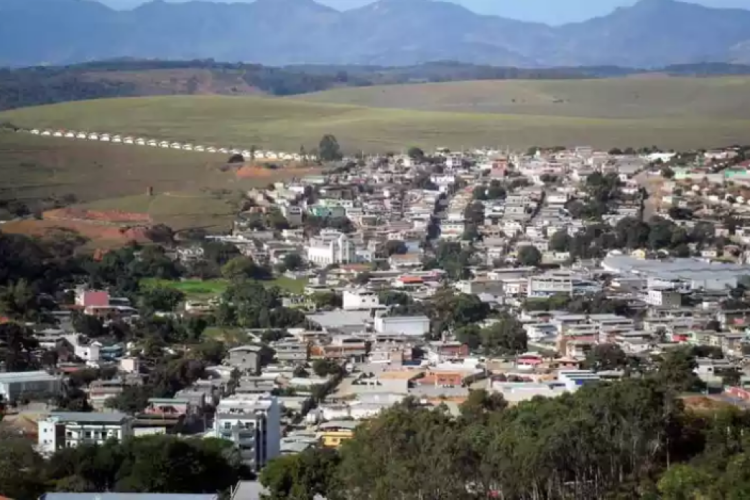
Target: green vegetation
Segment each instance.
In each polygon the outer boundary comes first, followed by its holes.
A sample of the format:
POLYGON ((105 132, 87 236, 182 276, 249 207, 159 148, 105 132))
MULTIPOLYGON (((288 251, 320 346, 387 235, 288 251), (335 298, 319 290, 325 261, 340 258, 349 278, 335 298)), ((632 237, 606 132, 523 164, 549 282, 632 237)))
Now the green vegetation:
MULTIPOLYGON (((224 279, 210 279, 206 280, 194 279, 172 280, 164 280, 153 278, 146 278, 141 281, 141 287, 145 288, 156 287, 164 287, 178 290, 185 294, 188 299, 202 299, 220 295, 227 289, 230 283, 224 279)), ((306 279, 296 280, 282 276, 272 279, 258 282, 267 287, 277 287, 288 292, 297 294, 302 293, 307 283, 306 279)))
MULTIPOLYGON (((534 145, 565 145, 586 144, 607 149, 619 145, 651 145, 656 143, 665 148, 686 148, 713 147, 719 144, 744 142, 748 116, 728 111, 722 114, 720 110, 700 116, 652 117, 603 118, 584 114, 504 114, 386 109, 308 102, 286 98, 197 96, 171 96, 125 99, 110 99, 69 103, 22 109, 0 113, 0 121, 7 120, 19 126, 96 130, 222 145, 251 145, 297 151, 302 144, 310 151, 325 134, 334 134, 344 152, 398 150, 414 143, 426 148, 439 146, 464 147, 500 144, 519 148, 534 145)), ((725 109, 742 109, 734 105, 725 109)))
POLYGON ((37 498, 50 491, 75 492, 105 491, 116 492, 182 493, 213 493, 226 492, 247 474, 238 451, 233 449, 231 442, 214 439, 188 439, 172 436, 150 436, 119 442, 111 440, 102 445, 86 444, 61 450, 45 460, 35 453, 29 440, 19 437, 1 436, 0 441, 3 452, 0 456, 0 493, 20 499, 37 498))
MULTIPOLYGON (((587 385, 575 393, 555 398, 535 398, 512 407, 499 395, 476 389, 460 407, 460 415, 454 418, 446 408, 434 408, 409 398, 356 429, 354 438, 344 443, 338 451, 312 450, 273 461, 261 474, 261 482, 269 489, 270 499, 312 499, 315 494, 343 500, 358 499, 374 500, 430 498, 440 500, 567 498, 586 500, 645 499, 680 500, 747 498, 750 493, 750 479, 747 472, 750 420, 747 413, 731 407, 707 414, 688 411, 678 395, 693 378, 694 358, 685 352, 667 353, 652 373, 619 382, 587 385)), ((599 353, 602 366, 623 364, 619 352, 599 353)))
MULTIPOLYGON (((36 136, 0 130, 0 176, 3 180, 0 190, 0 199, 28 205, 32 210, 41 210, 63 205, 73 205, 92 210, 116 210, 149 214, 155 222, 166 224, 177 230, 192 227, 227 229, 236 211, 232 205, 238 191, 275 181, 301 175, 295 168, 276 169, 256 178, 238 178, 233 172, 220 170, 225 159, 219 155, 80 140, 36 136), (146 192, 150 186, 155 194, 149 197, 146 192)), ((15 212, 19 211, 1 204, 0 209, 15 212)))
POLYGON ((750 76, 693 78, 615 78, 580 80, 563 79, 555 80, 492 80, 363 87, 359 88, 339 88, 311 94, 300 95, 293 98, 308 102, 342 104, 380 108, 391 108, 435 111, 615 119, 673 118, 677 117, 743 119, 750 119, 750 76))
POLYGON ((232 207, 233 193, 222 190, 212 190, 207 189, 195 192, 175 192, 157 193, 152 196, 144 194, 104 199, 76 206, 81 208, 93 210, 117 210, 127 212, 147 213, 155 222, 167 225, 177 231, 187 228, 198 227, 215 230, 223 230, 229 228, 236 213, 235 207, 232 207))

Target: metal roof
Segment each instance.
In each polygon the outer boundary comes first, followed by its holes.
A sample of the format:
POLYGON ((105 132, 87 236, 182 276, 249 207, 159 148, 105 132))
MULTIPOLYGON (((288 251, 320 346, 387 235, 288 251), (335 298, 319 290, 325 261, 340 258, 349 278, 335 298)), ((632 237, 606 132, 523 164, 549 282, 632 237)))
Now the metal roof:
POLYGON ((49 417, 64 422, 98 423, 120 423, 130 418, 128 415, 117 412, 94 412, 90 413, 86 412, 51 412, 49 417))
POLYGON ((35 371, 31 372, 14 372, 0 373, 0 383, 29 382, 53 381, 59 380, 59 377, 54 376, 44 371, 35 371))

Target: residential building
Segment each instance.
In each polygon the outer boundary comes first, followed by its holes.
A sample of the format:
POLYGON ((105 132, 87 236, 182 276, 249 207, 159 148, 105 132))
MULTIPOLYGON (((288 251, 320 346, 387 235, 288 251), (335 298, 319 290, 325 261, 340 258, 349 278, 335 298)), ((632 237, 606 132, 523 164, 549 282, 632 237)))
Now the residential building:
POLYGON ((274 343, 272 347, 276 353, 276 358, 279 362, 292 364, 303 363, 307 361, 309 357, 309 343, 291 339, 284 339, 274 343))
POLYGON ((60 449, 91 443, 101 444, 110 439, 121 440, 133 436, 133 418, 119 412, 99 413, 73 412, 51 412, 48 417, 38 421, 38 450, 44 454, 50 454, 60 449))
POLYGON ((343 304, 342 306, 344 310, 363 310, 379 308, 380 306, 378 294, 374 292, 365 290, 344 290, 343 295, 343 304))
POLYGON ((230 349, 228 353, 228 361, 229 365, 241 371, 256 374, 260 373, 260 354, 261 346, 253 345, 245 345, 230 349))
POLYGON ((216 410, 212 436, 232 441, 238 448, 244 462, 253 470, 257 472, 270 460, 279 456, 280 452, 281 429, 280 424, 280 406, 275 396, 248 394, 220 400, 216 410))
POLYGON ((319 424, 317 428, 317 436, 321 445, 327 448, 337 448, 345 441, 353 438, 354 430, 358 424, 358 422, 347 420, 342 420, 338 421, 332 421, 319 424))
POLYGON ((399 335, 415 337, 421 337, 428 333, 430 329, 430 322, 428 317, 423 315, 419 316, 381 316, 376 317, 374 323, 374 329, 379 334, 384 334, 399 335))

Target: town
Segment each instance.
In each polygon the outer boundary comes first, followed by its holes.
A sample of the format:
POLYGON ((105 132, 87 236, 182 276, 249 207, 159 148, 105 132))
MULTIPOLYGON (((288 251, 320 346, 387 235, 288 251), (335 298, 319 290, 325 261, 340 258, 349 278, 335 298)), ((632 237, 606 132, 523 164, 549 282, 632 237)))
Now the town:
MULTIPOLYGON (((400 412, 425 412, 402 431, 420 436, 412 453, 440 454, 442 448, 416 430, 452 428, 446 422, 491 427, 493 418, 481 411, 518 409, 510 429, 534 429, 521 413, 532 404, 554 412, 600 412, 608 400, 631 409, 657 391, 667 391, 685 409, 743 411, 750 405, 750 146, 678 153, 651 148, 598 151, 588 147, 424 151, 415 146, 401 153, 347 157, 327 150, 324 172, 247 191, 228 235, 197 229, 167 234, 152 245, 133 245, 82 256, 72 233, 39 240, 0 232, 0 448, 25 441, 48 464, 87 462, 86 447, 132 457, 174 449, 174 468, 188 467, 189 456, 221 456, 209 443, 218 442, 235 461, 189 475, 183 470, 167 483, 127 483, 128 474, 148 463, 133 459, 128 468, 105 473, 45 464, 45 483, 12 485, 17 495, 65 499, 61 492, 150 491, 149 487, 241 500, 265 498, 338 498, 335 487, 350 494, 340 498, 396 498, 374 482, 402 457, 373 449, 400 412), (314 467, 299 456, 340 463, 340 481, 327 489, 294 468, 314 467), (130 449, 128 443, 142 437, 154 446, 130 449), (378 494, 357 496, 358 487, 378 494)), ((542 479, 481 477, 481 471, 454 476, 454 466, 435 465, 450 470, 430 484, 421 468, 417 480, 428 494, 404 498, 524 498, 542 479)), ((592 481, 584 465, 543 479, 568 494, 532 498, 606 498, 603 492, 626 473, 640 481, 637 464, 655 440, 645 423, 641 422, 626 461, 592 481)), ((97 136, 95 140, 209 151, 206 147, 119 136, 97 136)), ((212 148, 216 153, 298 160, 291 154, 212 148)), ((677 421, 653 424, 655 434, 677 421)), ((5 483, 0 456, 0 487, 5 483)))

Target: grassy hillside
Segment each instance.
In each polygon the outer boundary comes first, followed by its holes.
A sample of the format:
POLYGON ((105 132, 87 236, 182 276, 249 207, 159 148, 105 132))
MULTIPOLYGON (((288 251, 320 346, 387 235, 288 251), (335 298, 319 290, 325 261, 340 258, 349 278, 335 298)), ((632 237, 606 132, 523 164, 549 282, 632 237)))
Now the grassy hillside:
POLYGON ((628 78, 587 80, 498 80, 345 88, 297 96, 294 98, 310 102, 438 111, 567 116, 597 118, 628 118, 709 117, 728 119, 750 119, 750 77, 728 77, 706 78, 633 77, 628 78))
POLYGON ((310 102, 289 98, 200 96, 171 96, 140 98, 96 100, 27 108, 0 113, 0 118, 27 127, 67 128, 140 135, 157 138, 184 140, 216 145, 273 148, 295 151, 302 145, 308 148, 315 147, 323 134, 334 133, 346 151, 364 150, 369 151, 400 150, 410 145, 459 147, 482 146, 527 147, 533 145, 590 145, 598 147, 657 145, 669 148, 696 148, 750 141, 750 116, 728 113, 732 117, 710 116, 695 116, 687 120, 683 117, 605 118, 540 114, 509 114, 417 111, 310 102))

